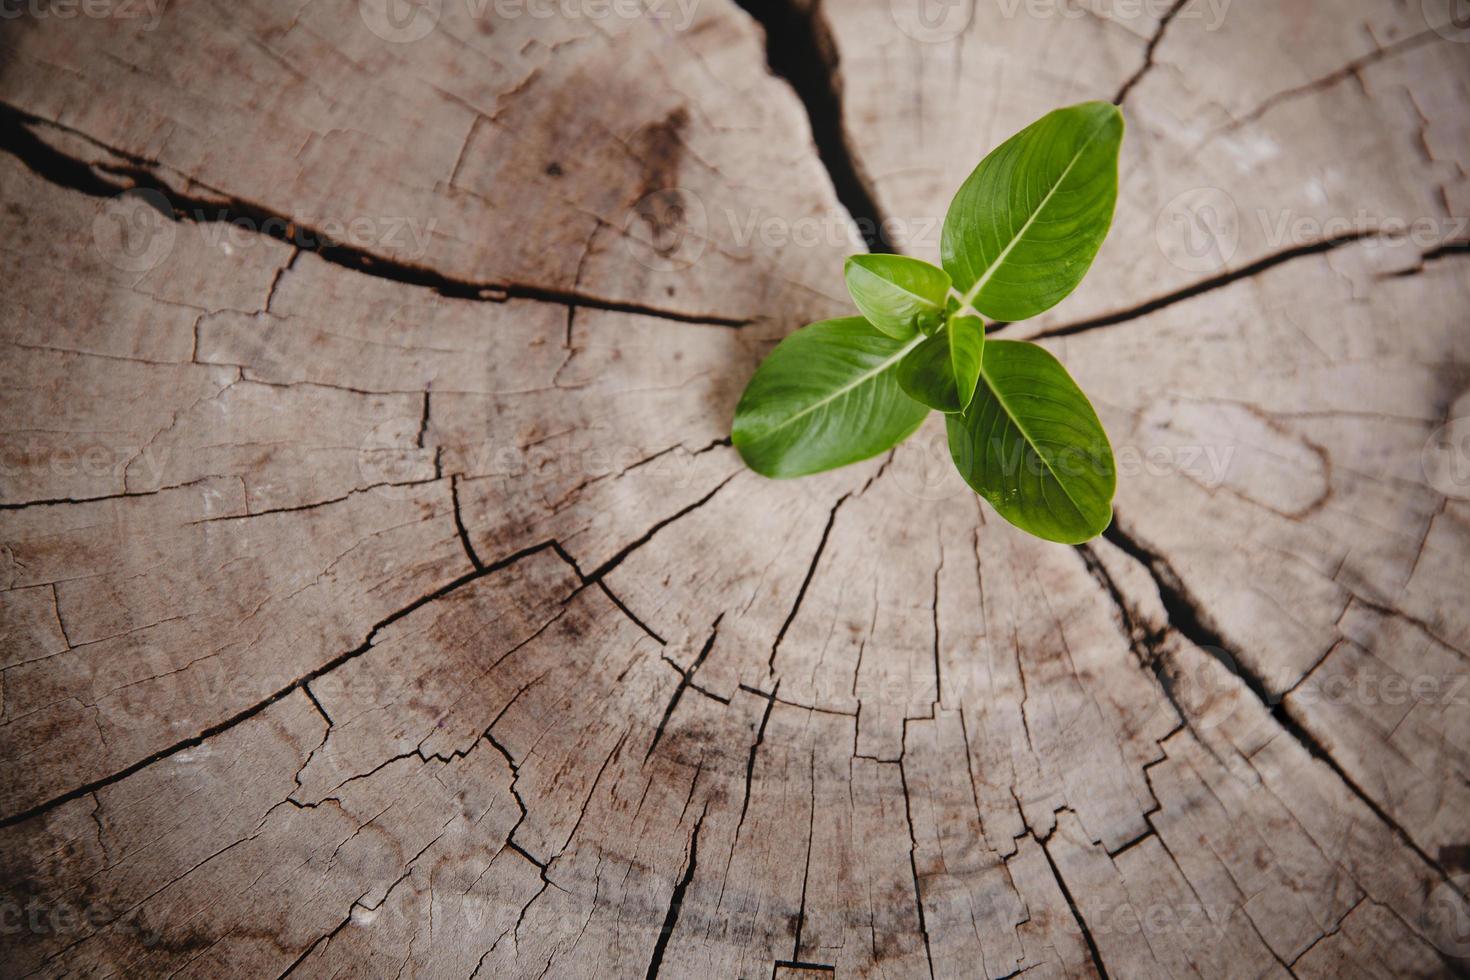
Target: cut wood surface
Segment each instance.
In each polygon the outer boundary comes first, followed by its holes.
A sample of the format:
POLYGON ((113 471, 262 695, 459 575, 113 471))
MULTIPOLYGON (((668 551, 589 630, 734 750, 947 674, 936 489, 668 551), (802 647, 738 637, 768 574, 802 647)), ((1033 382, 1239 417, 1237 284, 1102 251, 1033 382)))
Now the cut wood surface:
POLYGON ((1454 0, 929 3, 925 0, 702 0, 507 5, 469 0, 178 1, 30 6, 0 33, 0 246, 6 253, 0 368, 0 975, 216 977, 1437 977, 1470 974, 1470 230, 1470 40, 1454 0), (1129 127, 1115 228, 1083 288, 1044 317, 998 330, 1045 343, 1093 397, 1120 461, 1115 525, 1077 549, 1032 540, 997 518, 954 475, 938 417, 892 454, 816 478, 771 482, 745 469, 727 438, 735 403, 761 356, 803 322, 848 313, 841 261, 870 238, 933 259, 948 198, 985 151, 1050 108, 1089 99, 1120 101, 1129 127))

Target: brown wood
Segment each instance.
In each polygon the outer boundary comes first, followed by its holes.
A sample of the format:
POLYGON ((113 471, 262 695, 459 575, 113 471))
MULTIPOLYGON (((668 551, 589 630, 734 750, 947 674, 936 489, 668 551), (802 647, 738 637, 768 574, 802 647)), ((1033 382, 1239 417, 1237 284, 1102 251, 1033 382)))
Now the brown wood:
POLYGON ((384 20, 385 0, 178 2, 31 8, 0 35, 0 237, 9 258, 0 322, 4 464, 0 479, 0 958, 5 976, 1426 977, 1470 972, 1470 610, 1470 282, 1464 257, 1470 161, 1470 44, 1439 1, 929 4, 882 0, 757 4, 774 36, 729 0, 566 6, 550 19, 471 0, 428 2, 420 20, 384 20), (1089 98, 1121 99, 1130 126, 1115 229, 1084 287, 1046 317, 1002 329, 1049 345, 1095 399, 1121 463, 1116 522, 1106 538, 1074 550, 1029 539, 997 518, 953 476, 937 418, 891 455, 821 477, 775 484, 745 470, 727 440, 734 404, 761 355, 794 327, 846 310, 839 264, 862 240, 847 205, 875 208, 899 248, 933 258, 947 198, 986 149, 1049 108, 1089 98))

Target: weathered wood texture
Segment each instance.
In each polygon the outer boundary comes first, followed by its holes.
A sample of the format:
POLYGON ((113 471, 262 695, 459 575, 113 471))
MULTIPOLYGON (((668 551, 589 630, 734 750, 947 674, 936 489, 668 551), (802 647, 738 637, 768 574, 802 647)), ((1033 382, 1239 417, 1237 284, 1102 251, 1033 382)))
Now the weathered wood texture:
POLYGON ((432 0, 416 15, 393 0, 176 0, 171 4, 36 5, 0 33, 0 240, 8 265, 0 314, 0 671, 0 971, 8 976, 709 977, 1307 977, 1464 975, 1470 967, 1470 604, 1470 235, 1470 39, 1438 0, 953 3, 847 0, 751 7, 791 30, 771 38, 772 60, 806 65, 795 89, 769 72, 761 26, 730 0, 526 7, 432 0), (1043 338, 1094 396, 1122 466, 1115 529, 1077 550, 1029 540, 985 510, 952 474, 936 420, 890 456, 818 478, 774 484, 745 471, 726 439, 735 400, 762 353, 797 325, 845 309, 839 261, 862 241, 839 197, 873 202, 899 248, 932 257, 948 195, 988 147, 1050 107, 1089 98, 1121 99, 1130 126, 1116 227, 1085 287, 1046 317, 1004 331, 1043 338))

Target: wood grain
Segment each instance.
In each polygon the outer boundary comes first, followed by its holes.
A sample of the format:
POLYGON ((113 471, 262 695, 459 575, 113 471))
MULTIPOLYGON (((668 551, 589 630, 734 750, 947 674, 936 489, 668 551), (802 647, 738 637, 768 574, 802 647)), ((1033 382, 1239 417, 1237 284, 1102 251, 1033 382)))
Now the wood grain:
POLYGON ((805 65, 794 86, 769 71, 761 23, 729 0, 565 6, 552 18, 449 0, 395 21, 379 0, 278 4, 197 0, 138 17, 26 13, 0 39, 0 241, 10 265, 0 312, 0 747, 0 959, 6 976, 708 977, 1437 977, 1470 971, 1470 713, 1467 210, 1469 49, 1441 3, 916 4, 853 0, 748 5, 767 21, 804 27, 770 37, 770 64, 805 65), (727 440, 735 402, 763 353, 802 322, 846 312, 840 260, 862 246, 858 219, 891 218, 890 242, 932 258, 948 196, 987 148, 1049 108, 1084 99, 1120 99, 1129 125, 1116 226, 1084 288, 1041 319, 1000 329, 1048 345, 1093 397, 1120 459, 1116 524, 1080 549, 1043 544, 1007 526, 953 475, 938 418, 891 455, 823 476, 778 484, 746 471, 727 440), (851 189, 822 165, 840 156, 879 213, 850 215, 851 189), (836 94, 841 117, 811 121, 798 92, 836 94))

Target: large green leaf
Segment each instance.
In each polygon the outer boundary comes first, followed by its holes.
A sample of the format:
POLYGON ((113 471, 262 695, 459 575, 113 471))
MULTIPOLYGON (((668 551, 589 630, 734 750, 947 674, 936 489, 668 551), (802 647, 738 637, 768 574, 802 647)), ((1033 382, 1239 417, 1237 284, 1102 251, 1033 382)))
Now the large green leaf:
POLYGON ((1089 269, 1110 227, 1117 195, 1117 164, 1124 128, 1121 112, 1110 103, 1090 102, 1051 112, 991 152, 962 185, 947 214, 941 244, 943 265, 970 306, 987 317, 1010 322, 1035 316, 1054 306, 1074 290, 1089 269))
POLYGON ((797 477, 835 468, 875 456, 908 437, 927 416, 927 409, 902 393, 895 376, 899 361, 920 343, 920 336, 901 342, 881 333, 860 316, 808 324, 782 341, 760 365, 737 406, 732 435, 733 444, 751 469, 772 478, 797 477))
POLYGON ((897 376, 901 387, 909 396, 933 409, 950 414, 961 412, 968 406, 975 392, 980 371, 984 339, 983 323, 977 317, 962 316, 952 318, 943 330, 925 340, 900 363, 897 376))
POLYGON ((906 340, 918 332, 930 333, 940 322, 951 285, 950 277, 944 270, 918 259, 898 255, 869 254, 850 257, 845 264, 844 273, 850 295, 861 313, 882 332, 897 339, 906 340))
POLYGON ((1077 544, 1098 536, 1112 520, 1111 504, 1116 484, 1114 460, 1109 441, 1090 403, 1060 363, 1045 349, 1027 342, 991 340, 985 344, 981 378, 973 401, 964 414, 947 416, 948 438, 951 454, 964 480, 1008 521, 1027 532, 1052 541, 1077 544))

